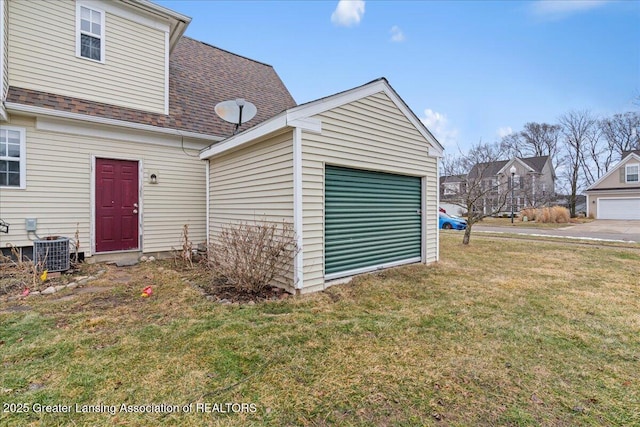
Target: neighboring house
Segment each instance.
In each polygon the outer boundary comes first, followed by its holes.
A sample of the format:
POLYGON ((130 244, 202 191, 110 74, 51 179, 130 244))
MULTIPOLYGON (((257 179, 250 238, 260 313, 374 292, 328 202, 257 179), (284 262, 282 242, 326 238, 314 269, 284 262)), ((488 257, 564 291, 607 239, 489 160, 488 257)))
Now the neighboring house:
POLYGON ((640 150, 624 152, 621 161, 585 190, 587 199, 587 215, 599 219, 640 220, 640 150))
POLYGON ((81 254, 107 260, 117 255, 159 254, 180 246, 182 226, 187 223, 192 242, 214 240, 224 224, 257 219, 292 222, 301 249, 283 286, 303 293, 324 288, 329 280, 361 272, 408 262, 432 262, 438 260, 437 199, 437 169, 443 148, 384 79, 298 107, 272 67, 182 36, 190 18, 145 0, 36 2, 23 0, 0 0, 0 98, 0 219, 10 224, 9 234, 0 234, 0 246, 5 254, 10 244, 29 256, 36 236, 79 236, 81 254), (242 98, 255 104, 259 113, 234 135, 234 125, 219 119, 213 109, 219 101, 242 98), (35 219, 36 231, 27 231, 26 219, 35 219))
POLYGON ((464 190, 466 183, 467 175, 446 175, 440 177, 440 202, 439 206, 451 215, 463 215, 466 213, 466 209, 457 204, 456 201, 464 190))
POLYGON ((506 204, 502 207, 501 212, 510 212, 513 203, 513 211, 518 212, 524 208, 541 206, 547 204, 555 195, 555 171, 549 156, 536 156, 538 157, 520 158, 516 157, 506 160, 476 164, 468 174, 467 180, 480 181, 481 186, 485 190, 486 197, 483 197, 475 208, 485 214, 489 214, 498 210, 504 199, 505 191, 510 192, 506 196, 506 204), (511 166, 515 167, 515 175, 511 175, 511 166), (510 199, 513 193, 513 200, 510 199))

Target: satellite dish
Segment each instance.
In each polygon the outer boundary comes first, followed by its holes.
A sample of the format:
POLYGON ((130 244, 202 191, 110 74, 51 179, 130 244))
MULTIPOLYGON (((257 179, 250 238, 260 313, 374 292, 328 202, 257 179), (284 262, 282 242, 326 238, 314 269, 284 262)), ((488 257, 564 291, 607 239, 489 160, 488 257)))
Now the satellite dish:
POLYGON ((223 101, 219 103, 215 106, 214 110, 219 117, 228 122, 236 124, 236 127, 234 133, 238 130, 239 126, 255 117, 257 110, 256 106, 250 102, 246 101, 241 98, 237 98, 239 99, 223 101))

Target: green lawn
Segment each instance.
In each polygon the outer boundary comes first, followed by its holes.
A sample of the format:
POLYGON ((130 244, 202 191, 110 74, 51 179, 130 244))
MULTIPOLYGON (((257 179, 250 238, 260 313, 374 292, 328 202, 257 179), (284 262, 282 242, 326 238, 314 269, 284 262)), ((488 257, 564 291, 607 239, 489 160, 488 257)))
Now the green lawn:
POLYGON ((440 263, 435 266, 412 265, 365 276, 317 294, 252 305, 223 305, 206 300, 166 263, 162 272, 155 263, 122 270, 112 268, 91 286, 104 286, 107 291, 63 298, 69 291, 45 297, 31 297, 19 302, 0 302, 0 397, 2 426, 139 426, 162 425, 188 426, 227 425, 248 426, 398 425, 621 426, 640 425, 640 251, 626 248, 574 245, 566 243, 513 241, 476 235, 466 248, 457 233, 442 233, 440 263), (140 298, 140 289, 151 284, 155 293, 149 298, 140 298), (89 413, 89 404, 103 413, 89 413), (156 411, 151 413, 129 412, 135 409, 156 411), (52 413, 66 408, 70 413, 52 413))

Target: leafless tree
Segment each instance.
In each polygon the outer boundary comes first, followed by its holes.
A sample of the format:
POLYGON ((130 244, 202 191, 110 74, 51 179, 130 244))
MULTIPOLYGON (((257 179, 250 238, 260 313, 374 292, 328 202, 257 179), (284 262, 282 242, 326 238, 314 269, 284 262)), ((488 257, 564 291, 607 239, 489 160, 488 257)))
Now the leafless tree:
POLYGON ((585 154, 589 141, 597 127, 597 119, 587 110, 580 111, 571 111, 562 115, 559 119, 559 123, 561 127, 562 139, 563 144, 566 155, 566 164, 567 168, 565 171, 567 177, 570 190, 569 199, 569 208, 571 216, 574 217, 576 213, 576 197, 581 186, 581 172, 584 172, 586 161, 585 154))
POLYGON ((600 120, 599 125, 603 137, 606 141, 607 145, 611 152, 617 154, 616 160, 621 158, 623 152, 640 149, 640 112, 625 112, 627 113, 616 114, 611 117, 600 120))
POLYGON ((518 157, 522 158, 527 157, 550 156, 554 167, 555 168, 559 159, 559 145, 558 143, 561 129, 559 125, 543 123, 528 122, 524 125, 523 130, 503 137, 501 144, 502 150, 509 154, 510 157, 518 157))
POLYGON ((613 148, 603 140, 600 126, 596 123, 590 131, 586 132, 580 161, 585 185, 590 185, 606 173, 610 167, 613 159, 613 148))
POLYGON ((472 147, 467 154, 460 153, 456 158, 447 158, 443 163, 443 176, 449 176, 462 175, 466 176, 466 180, 448 197, 447 201, 462 207, 468 213, 467 224, 463 239, 463 244, 469 244, 473 225, 486 217, 498 214, 508 202, 509 190, 507 181, 497 179, 495 167, 496 162, 500 160, 501 150, 499 144, 484 144, 480 142, 472 147))

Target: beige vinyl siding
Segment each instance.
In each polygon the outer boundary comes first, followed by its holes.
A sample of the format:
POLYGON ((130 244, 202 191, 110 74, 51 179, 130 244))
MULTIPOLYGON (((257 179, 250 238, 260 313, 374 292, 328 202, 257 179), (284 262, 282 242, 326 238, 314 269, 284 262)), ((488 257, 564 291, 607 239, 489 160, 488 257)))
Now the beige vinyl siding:
POLYGON ((9 56, 11 64, 9 71, 9 85, 52 93, 164 114, 165 80, 165 32, 126 19, 107 12, 105 16, 105 64, 76 57, 76 4, 72 1, 37 1, 11 0, 9 4, 10 23, 9 32, 9 56))
POLYGON ((596 188, 600 189, 613 188, 631 188, 640 186, 640 183, 636 182, 628 183, 626 181, 626 165, 639 165, 640 163, 634 158, 630 156, 618 165, 612 173, 602 181, 598 184, 596 188))
POLYGON ((184 152, 177 141, 175 147, 161 145, 137 143, 119 140, 36 130, 34 119, 13 116, 10 125, 26 128, 27 185, 25 190, 1 188, 0 193, 0 217, 11 224, 10 234, 0 234, 0 246, 5 247, 8 243, 18 246, 32 246, 24 230, 25 218, 32 217, 38 220, 38 231, 39 236, 54 235, 73 237, 77 227, 80 233, 81 251, 91 255, 90 236, 92 218, 91 193, 92 156, 142 161, 141 198, 142 244, 145 252, 152 253, 180 248, 182 226, 188 223, 191 242, 195 244, 206 242, 206 216, 205 163, 198 158, 195 149, 184 152), (149 171, 157 171, 159 184, 153 185, 148 183, 149 171))
POLYGON ((427 206, 426 247, 426 262, 435 262, 437 255, 437 193, 436 158, 428 156, 429 144, 386 94, 381 92, 315 116, 322 121, 322 134, 303 132, 302 154, 303 162, 303 201, 304 293, 324 288, 324 165, 326 164, 415 176, 426 177, 425 197, 427 206))
MULTIPOLYGON (((239 150, 210 159, 210 237, 214 241, 224 226, 241 222, 266 221, 280 222, 284 220, 292 224, 293 220, 293 165, 292 134, 290 130, 284 133, 245 147, 239 150)), ((292 290, 292 273, 288 272, 287 276, 277 280, 281 285, 292 290)))

